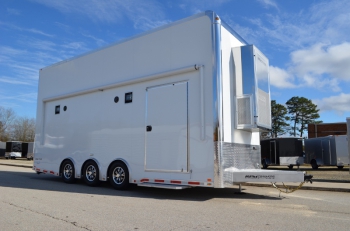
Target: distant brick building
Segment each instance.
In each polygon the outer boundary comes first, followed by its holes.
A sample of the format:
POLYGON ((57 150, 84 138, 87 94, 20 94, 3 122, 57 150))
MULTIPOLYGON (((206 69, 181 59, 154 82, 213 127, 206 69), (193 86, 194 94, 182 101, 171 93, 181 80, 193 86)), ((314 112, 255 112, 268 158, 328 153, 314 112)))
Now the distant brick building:
POLYGON ((347 125, 344 121, 344 123, 330 123, 312 124, 308 124, 308 138, 325 137, 325 136, 334 135, 346 135, 347 133, 347 125))

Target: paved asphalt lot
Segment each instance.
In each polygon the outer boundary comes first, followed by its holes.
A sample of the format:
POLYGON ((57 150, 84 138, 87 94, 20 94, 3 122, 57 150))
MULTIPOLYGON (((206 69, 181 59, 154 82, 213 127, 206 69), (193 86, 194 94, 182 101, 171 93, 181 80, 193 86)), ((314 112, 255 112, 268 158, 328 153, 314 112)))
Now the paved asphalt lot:
POLYGON ((217 189, 195 188, 178 191, 151 188, 135 187, 127 191, 118 191, 111 188, 106 182, 95 188, 89 187, 81 182, 72 185, 63 183, 60 178, 50 175, 36 174, 29 168, 0 165, 0 218, 1 230, 333 230, 348 230, 350 226, 350 193, 299 190, 291 194, 281 194, 271 187, 259 187, 243 186, 243 192, 239 193, 237 187, 226 189, 217 189))
MULTIPOLYGON (((305 171, 309 174, 313 175, 313 184, 308 183, 304 184, 301 190, 314 190, 331 191, 346 192, 350 192, 350 180, 349 167, 347 166, 340 170, 336 167, 332 166, 319 168, 318 170, 313 170, 310 166, 306 165, 300 167, 300 171, 305 171)), ((33 164, 33 161, 29 161, 24 158, 19 158, 14 160, 6 159, 0 159, 0 165, 14 166, 32 168, 33 164)), ((271 183, 247 183, 243 185, 250 186, 271 187, 271 183)), ((290 171, 286 166, 271 166, 266 170, 281 170, 290 171)), ((292 188, 298 187, 299 183, 291 183, 287 184, 292 188)), ((279 182, 277 187, 284 187, 279 182)), ((291 171, 297 171, 296 167, 291 171)))

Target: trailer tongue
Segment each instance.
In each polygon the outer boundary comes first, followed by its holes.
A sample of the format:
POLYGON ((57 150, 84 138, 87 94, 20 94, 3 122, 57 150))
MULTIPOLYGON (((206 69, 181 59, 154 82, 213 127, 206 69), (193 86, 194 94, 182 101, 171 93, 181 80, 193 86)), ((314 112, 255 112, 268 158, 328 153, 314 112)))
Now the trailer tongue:
POLYGON ((252 169, 239 169, 232 167, 224 170, 225 178, 229 180, 229 182, 237 183, 248 182, 305 182, 306 173, 298 171, 286 171, 274 170, 252 169))

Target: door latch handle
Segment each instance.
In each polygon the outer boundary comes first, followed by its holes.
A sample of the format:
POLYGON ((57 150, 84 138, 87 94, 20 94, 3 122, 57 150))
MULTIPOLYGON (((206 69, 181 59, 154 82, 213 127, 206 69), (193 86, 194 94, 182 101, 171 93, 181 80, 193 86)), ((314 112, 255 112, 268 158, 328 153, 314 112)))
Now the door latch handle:
POLYGON ((148 132, 152 131, 152 126, 148 125, 147 127, 146 125, 146 131, 148 132))

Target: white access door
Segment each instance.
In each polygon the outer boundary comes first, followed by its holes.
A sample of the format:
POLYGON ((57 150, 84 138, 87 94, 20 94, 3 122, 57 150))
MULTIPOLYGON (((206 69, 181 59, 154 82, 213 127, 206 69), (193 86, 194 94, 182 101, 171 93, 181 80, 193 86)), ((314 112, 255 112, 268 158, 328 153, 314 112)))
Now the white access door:
POLYGON ((150 171, 175 172, 188 172, 188 86, 188 82, 181 82, 179 83, 173 83, 165 85, 150 87, 146 89, 146 139, 145 162, 145 170, 150 171))

